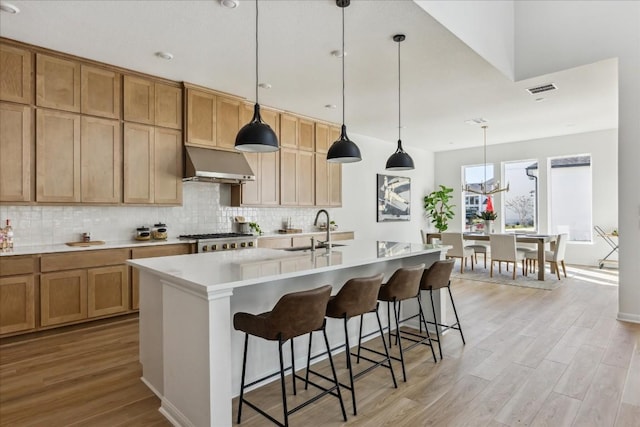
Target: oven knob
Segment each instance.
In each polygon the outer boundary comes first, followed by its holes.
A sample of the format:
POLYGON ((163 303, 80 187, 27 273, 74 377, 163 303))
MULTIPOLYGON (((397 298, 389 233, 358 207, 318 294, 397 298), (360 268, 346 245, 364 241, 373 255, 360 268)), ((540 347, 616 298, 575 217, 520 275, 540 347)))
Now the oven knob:
POLYGON ((237 243, 231 243, 230 246, 231 249, 236 249, 237 247, 237 243))
POLYGON ((255 242, 252 241, 248 242, 248 246, 251 247, 255 246, 254 245, 254 243, 255 242))
POLYGON ((208 251, 208 247, 207 245, 203 245, 202 248, 202 252, 206 252, 208 251))
POLYGON ((216 244, 212 244, 211 246, 211 250, 213 251, 217 250, 217 246, 216 244))
POLYGON ((244 248, 245 246, 246 248, 246 242, 241 242, 240 245, 240 247, 244 248))
POLYGON ((222 249, 224 250, 228 249, 228 244, 224 243, 223 245, 222 243, 222 249))

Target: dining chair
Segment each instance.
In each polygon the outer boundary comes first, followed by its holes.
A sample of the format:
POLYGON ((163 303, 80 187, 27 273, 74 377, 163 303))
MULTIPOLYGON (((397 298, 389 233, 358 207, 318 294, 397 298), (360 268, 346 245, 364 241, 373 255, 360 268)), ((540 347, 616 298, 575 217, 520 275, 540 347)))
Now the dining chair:
POLYGON ((446 258, 460 258, 461 262, 460 273, 462 274, 466 264, 467 256, 471 261, 471 270, 474 271, 474 249, 466 247, 465 248, 462 233, 448 232, 450 233, 441 233, 441 241, 442 245, 453 246, 446 252, 446 258))
POLYGON ((516 277, 517 262, 522 261, 523 276, 526 276, 525 258, 523 252, 516 250, 516 238, 515 234, 490 234, 491 259, 490 272, 490 277, 493 277, 493 268, 494 262, 499 262, 499 272, 501 272, 501 262, 507 262, 507 267, 510 262, 514 263, 513 274, 514 281, 516 277))
MULTIPOLYGON (((558 234, 555 244, 555 247, 553 251, 545 251, 545 259, 555 270, 558 280, 560 280, 559 263, 561 264, 565 278, 567 278, 565 260, 566 245, 568 238, 568 234, 558 234)), ((530 268, 536 264, 538 257, 537 250, 532 250, 525 253, 525 259, 528 266, 530 268)))
POLYGON ((473 249, 474 253, 475 264, 477 265, 478 263, 477 254, 483 254, 484 260, 484 267, 486 270, 487 259, 487 255, 490 249, 489 245, 476 242, 473 242, 475 243, 465 245, 467 246, 464 247, 467 248, 473 249))
POLYGON ((420 231, 422 243, 425 244, 427 244, 427 237, 426 233, 422 228, 420 231))

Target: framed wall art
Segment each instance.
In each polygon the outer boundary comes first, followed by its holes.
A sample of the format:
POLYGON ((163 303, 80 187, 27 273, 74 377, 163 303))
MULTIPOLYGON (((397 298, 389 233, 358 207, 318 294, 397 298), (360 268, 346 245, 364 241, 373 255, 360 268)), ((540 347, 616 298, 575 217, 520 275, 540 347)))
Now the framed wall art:
POLYGON ((377 174, 377 222, 396 221, 410 221, 411 217, 410 213, 411 201, 411 183, 410 178, 390 175, 377 174))

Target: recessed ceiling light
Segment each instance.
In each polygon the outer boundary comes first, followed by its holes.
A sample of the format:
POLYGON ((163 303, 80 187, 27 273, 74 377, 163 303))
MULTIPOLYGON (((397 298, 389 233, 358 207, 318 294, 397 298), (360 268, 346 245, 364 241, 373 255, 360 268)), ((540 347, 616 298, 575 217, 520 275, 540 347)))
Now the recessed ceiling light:
POLYGON ((536 102, 538 103, 543 102, 547 99, 540 97, 542 98, 536 98, 535 101, 536 102))
POLYGON ((239 5, 239 0, 220 0, 220 4, 224 7, 234 9, 232 8, 237 8, 239 5))
POLYGON ((11 14, 18 14, 20 11, 20 9, 14 5, 9 3, 4 2, 0 2, 0 10, 11 14))
POLYGON ((272 87, 272 85, 268 83, 260 83, 259 86, 260 88, 267 89, 271 89, 272 87))
POLYGON ((336 104, 326 104, 324 107, 328 109, 335 109, 337 108, 336 104))
MULTIPOLYGON (((331 50, 331 55, 335 57, 340 58, 343 56, 342 50, 333 50, 332 52, 331 50)), ((347 56, 348 54, 349 53, 345 51, 344 54, 344 56, 347 56)))
POLYGON ((465 120, 464 123, 471 125, 484 124, 488 122, 486 119, 482 118, 473 118, 475 119, 465 120))
POLYGON ((170 53, 169 52, 159 51, 160 52, 156 52, 155 55, 160 58, 166 60, 172 60, 174 56, 170 53))

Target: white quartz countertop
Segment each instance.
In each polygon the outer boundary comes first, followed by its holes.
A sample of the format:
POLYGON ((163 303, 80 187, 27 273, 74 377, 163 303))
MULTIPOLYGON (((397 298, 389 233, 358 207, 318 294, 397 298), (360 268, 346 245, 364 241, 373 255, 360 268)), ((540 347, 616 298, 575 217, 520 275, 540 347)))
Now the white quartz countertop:
POLYGON ((106 241, 105 244, 89 246, 69 246, 65 244, 35 245, 14 247, 11 251, 5 252, 0 252, 0 256, 32 255, 36 254, 66 252, 71 252, 93 250, 115 249, 117 248, 132 247, 155 246, 175 244, 186 243, 195 243, 195 240, 188 240, 176 238, 169 238, 165 240, 158 240, 138 241, 134 240, 116 241, 106 241))
MULTIPOLYGON (((290 233, 270 232, 266 232, 261 235, 257 236, 259 239, 262 238, 292 237, 296 237, 310 235, 326 234, 326 230, 318 229, 314 231, 305 231, 297 233, 290 233)), ((331 234, 344 233, 350 233, 354 231, 350 230, 340 230, 336 229, 330 231, 331 234)))
POLYGON ((194 254, 133 260, 127 261, 130 265, 152 273, 167 281, 201 292, 205 287, 207 292, 219 292, 274 280, 283 279, 336 270, 344 268, 370 264, 396 258, 403 258, 438 252, 446 250, 448 246, 393 242, 389 241, 349 240, 337 243, 345 246, 336 246, 329 252, 325 249, 318 249, 314 252, 308 251, 290 251, 274 249, 258 248, 245 250, 194 254))

